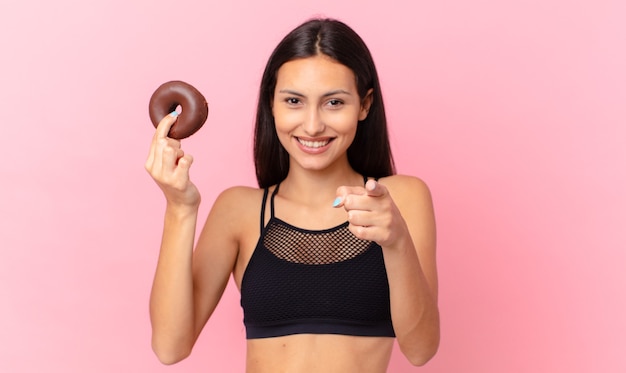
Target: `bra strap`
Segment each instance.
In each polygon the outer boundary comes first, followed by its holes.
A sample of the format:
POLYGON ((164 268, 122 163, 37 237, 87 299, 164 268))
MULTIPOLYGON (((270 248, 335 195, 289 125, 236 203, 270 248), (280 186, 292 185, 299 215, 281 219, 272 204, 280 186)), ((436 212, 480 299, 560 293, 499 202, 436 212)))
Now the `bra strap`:
POLYGON ((267 198, 269 190, 269 188, 264 188, 264 192, 261 209, 260 220, 260 231, 262 235, 262 233, 264 228, 264 224, 265 210, 267 198))
POLYGON ((275 216, 274 199, 274 198, 277 193, 279 189, 280 184, 277 184, 271 196, 270 205, 270 210, 271 212, 270 219, 274 217, 275 216))

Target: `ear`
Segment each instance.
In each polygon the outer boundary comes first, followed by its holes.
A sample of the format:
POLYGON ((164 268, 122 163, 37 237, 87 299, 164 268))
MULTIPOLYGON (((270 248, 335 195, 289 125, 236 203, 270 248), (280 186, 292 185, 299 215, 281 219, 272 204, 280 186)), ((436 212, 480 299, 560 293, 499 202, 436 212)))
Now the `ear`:
POLYGON ((358 121, 362 121, 367 118, 370 108, 373 102, 373 88, 370 88, 361 102, 361 106, 358 121))

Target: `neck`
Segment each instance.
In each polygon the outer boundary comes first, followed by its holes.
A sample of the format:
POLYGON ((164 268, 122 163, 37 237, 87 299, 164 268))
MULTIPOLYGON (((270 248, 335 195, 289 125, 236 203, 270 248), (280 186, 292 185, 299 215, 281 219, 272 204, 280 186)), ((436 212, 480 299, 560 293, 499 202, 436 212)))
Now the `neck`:
POLYGON ((328 169, 316 171, 317 170, 306 170, 294 167, 290 168, 288 175, 281 184, 280 193, 284 197, 294 201, 300 201, 304 204, 331 204, 336 196, 336 191, 339 186, 364 186, 363 176, 358 173, 348 166, 332 170, 328 169))

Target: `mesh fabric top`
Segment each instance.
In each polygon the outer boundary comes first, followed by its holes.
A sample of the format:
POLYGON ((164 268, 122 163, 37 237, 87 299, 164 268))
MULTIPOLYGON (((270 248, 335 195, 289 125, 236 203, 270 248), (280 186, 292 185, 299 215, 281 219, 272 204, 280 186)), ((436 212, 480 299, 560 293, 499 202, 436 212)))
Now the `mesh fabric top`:
POLYGON ((243 276, 241 288, 241 302, 244 312, 244 321, 248 338, 260 338, 302 333, 355 335, 362 336, 394 336, 390 312, 388 283, 381 247, 374 242, 357 239, 348 229, 348 223, 324 230, 306 230, 291 225, 273 216, 273 200, 275 192, 272 196, 272 214, 269 222, 263 229, 260 239, 243 276))

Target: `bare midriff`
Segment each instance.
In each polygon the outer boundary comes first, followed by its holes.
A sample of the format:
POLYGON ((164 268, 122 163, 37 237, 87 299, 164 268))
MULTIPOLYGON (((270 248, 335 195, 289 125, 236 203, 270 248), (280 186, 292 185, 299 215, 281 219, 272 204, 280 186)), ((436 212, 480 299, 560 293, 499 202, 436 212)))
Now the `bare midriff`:
POLYGON ((284 373, 293 372, 304 373, 308 372, 343 373, 385 373, 390 359, 394 339, 387 337, 367 337, 321 334, 299 334, 279 337, 255 339, 248 339, 247 344, 247 352, 246 373, 284 373))

